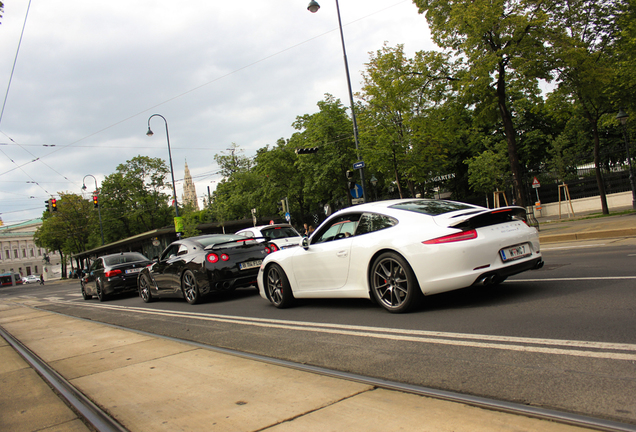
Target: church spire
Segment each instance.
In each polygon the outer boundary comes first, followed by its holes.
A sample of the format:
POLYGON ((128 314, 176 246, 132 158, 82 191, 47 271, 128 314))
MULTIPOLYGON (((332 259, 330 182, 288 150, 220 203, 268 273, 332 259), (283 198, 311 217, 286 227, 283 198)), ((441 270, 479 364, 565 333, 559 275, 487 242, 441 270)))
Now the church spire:
POLYGON ((186 160, 185 164, 185 168, 184 181, 182 201, 185 205, 191 205, 195 210, 199 210, 198 199, 197 200, 196 190, 189 169, 188 165, 186 160))

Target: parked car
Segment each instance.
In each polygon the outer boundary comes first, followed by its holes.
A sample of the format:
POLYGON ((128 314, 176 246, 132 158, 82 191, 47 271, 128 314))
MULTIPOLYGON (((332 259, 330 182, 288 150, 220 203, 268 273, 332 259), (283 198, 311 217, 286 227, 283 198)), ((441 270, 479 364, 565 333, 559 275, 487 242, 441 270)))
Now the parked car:
POLYGON ((40 282, 40 278, 38 276, 34 275, 29 275, 21 279, 23 283, 23 284, 38 283, 40 282))
POLYGON ((404 199, 369 203, 347 208, 335 213, 321 224, 309 239, 304 239, 301 247, 285 250, 267 256, 260 268, 258 282, 260 295, 279 308, 291 306, 295 298, 371 298, 390 312, 405 312, 416 306, 424 296, 462 288, 477 284, 487 285, 501 283, 509 276, 543 266, 537 230, 526 225, 524 208, 516 206, 492 209, 458 202, 426 199, 404 199))
POLYGON ((299 246, 302 240, 302 236, 298 233, 292 225, 288 224, 272 224, 270 225, 258 226, 244 229, 236 232, 236 234, 248 237, 253 237, 255 238, 262 237, 277 245, 279 249, 285 249, 296 246, 299 246))
POLYGON ((237 288, 255 285, 259 267, 267 255, 279 249, 276 245, 267 241, 247 238, 236 234, 213 234, 187 238, 176 241, 170 244, 151 266, 143 269, 138 278, 138 288, 140 296, 146 303, 155 298, 168 297, 185 298, 188 303, 196 304, 205 296, 215 292, 233 290, 237 288))
POLYGON ((152 263, 147 257, 140 253, 136 252, 121 252, 123 253, 110 254, 97 258, 92 264, 87 272, 85 271, 80 279, 82 296, 85 300, 89 300, 95 295, 100 301, 104 301, 108 296, 129 291, 136 291, 137 287, 137 278, 140 271, 152 263))

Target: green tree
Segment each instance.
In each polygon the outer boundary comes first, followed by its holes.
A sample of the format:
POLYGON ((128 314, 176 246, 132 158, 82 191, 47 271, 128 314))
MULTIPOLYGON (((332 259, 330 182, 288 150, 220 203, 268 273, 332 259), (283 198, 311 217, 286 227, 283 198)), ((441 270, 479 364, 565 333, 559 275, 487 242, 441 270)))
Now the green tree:
POLYGON ((620 2, 603 0, 569 0, 564 2, 556 2, 552 17, 559 31, 552 39, 554 52, 557 59, 557 78, 559 85, 557 91, 565 97, 570 97, 578 115, 586 119, 589 124, 594 151, 594 158, 596 177, 603 214, 609 214, 604 183, 601 170, 600 139, 599 127, 601 119, 604 115, 617 112, 612 96, 617 78, 617 63, 613 46, 619 35, 618 18, 620 11, 620 2))
POLYGON ((95 237, 96 217, 92 211, 92 203, 77 194, 67 193, 59 193, 60 198, 57 202, 58 211, 50 213, 46 211, 43 215, 43 224, 36 232, 34 236, 36 245, 60 252, 62 267, 62 275, 66 275, 67 256, 89 249, 89 239, 93 236, 93 245, 97 238, 95 237))
POLYGON ((425 183, 430 177, 438 175, 445 165, 444 136, 441 132, 435 112, 439 105, 451 95, 452 65, 446 55, 436 52, 418 52, 412 60, 405 56, 402 44, 394 48, 385 46, 370 57, 363 75, 363 89, 358 95, 365 104, 359 108, 359 116, 363 131, 362 135, 364 159, 376 170, 388 178, 393 178, 401 198, 406 195, 402 189, 403 182, 407 183, 411 196, 415 196, 415 183, 425 183))
POLYGON ((175 214, 174 207, 170 205, 171 197, 171 185, 165 181, 169 172, 165 162, 159 158, 152 158, 145 156, 138 156, 118 166, 116 172, 106 177, 102 183, 102 188, 100 192, 100 201, 103 225, 106 242, 110 242, 155 229, 172 225, 175 214), (164 190, 170 190, 170 195, 166 194, 164 190))
POLYGON ((507 145, 507 150, 517 201, 520 205, 526 206, 525 188, 518 151, 518 146, 509 90, 511 83, 515 83, 517 89, 527 88, 527 92, 536 92, 537 78, 550 79, 550 57, 544 41, 548 30, 546 12, 552 6, 550 2, 527 0, 503 0, 495 2, 488 0, 413 0, 421 13, 425 13, 434 41, 441 47, 451 49, 466 65, 465 70, 455 76, 460 79, 460 89, 469 104, 474 104, 476 109, 490 111, 495 107, 501 119, 507 145))

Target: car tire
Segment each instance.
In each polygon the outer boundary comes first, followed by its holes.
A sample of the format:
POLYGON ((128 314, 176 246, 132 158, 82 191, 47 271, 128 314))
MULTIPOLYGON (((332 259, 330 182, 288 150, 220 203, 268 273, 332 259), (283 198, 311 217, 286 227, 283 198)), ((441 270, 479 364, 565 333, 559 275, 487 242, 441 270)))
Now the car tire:
POLYGON ((145 303, 150 303, 152 300, 151 287, 151 283, 148 276, 145 274, 139 275, 139 295, 145 303))
POLYGON ((417 306, 421 302, 423 295, 416 279, 415 275, 407 261, 399 254, 392 252, 386 252, 377 257, 372 264, 370 276, 370 284, 371 292, 377 303, 390 312, 395 313, 402 313, 410 310, 417 306))
POLYGON ((82 296, 84 300, 88 300, 92 299, 92 295, 87 294, 85 288, 85 284, 83 283, 81 283, 81 290, 82 296))
POLYGON ((278 308, 286 308, 292 305, 294 301, 294 298, 289 281, 283 269, 277 264, 272 264, 266 268, 265 283, 266 294, 271 303, 278 308))
POLYGON ((105 301, 107 296, 104 294, 103 290, 103 286, 99 280, 97 280, 96 283, 97 296, 100 302, 101 302, 105 301))
POLYGON ((196 279, 194 275, 191 270, 187 270, 183 273, 181 285, 184 297, 188 303, 193 305, 199 303, 201 299, 200 293, 196 279))

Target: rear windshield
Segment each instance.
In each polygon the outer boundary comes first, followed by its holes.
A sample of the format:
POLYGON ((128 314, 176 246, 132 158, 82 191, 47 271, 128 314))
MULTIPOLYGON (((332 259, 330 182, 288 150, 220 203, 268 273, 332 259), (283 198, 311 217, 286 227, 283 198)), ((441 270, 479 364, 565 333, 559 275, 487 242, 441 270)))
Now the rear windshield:
POLYGON ((277 227, 273 228, 261 229, 262 236, 274 239, 293 237, 298 237, 299 235, 293 228, 289 227, 277 227))
POLYGON ((430 200, 413 200, 415 201, 404 202, 390 206, 390 208, 406 210, 433 216, 439 215, 460 210, 472 209, 475 208, 469 205, 455 202, 430 200))
POLYGON ((142 254, 138 253, 123 253, 125 254, 111 255, 113 256, 104 257, 104 261, 106 265, 112 266, 112 265, 128 263, 143 261, 148 261, 148 258, 142 254))

